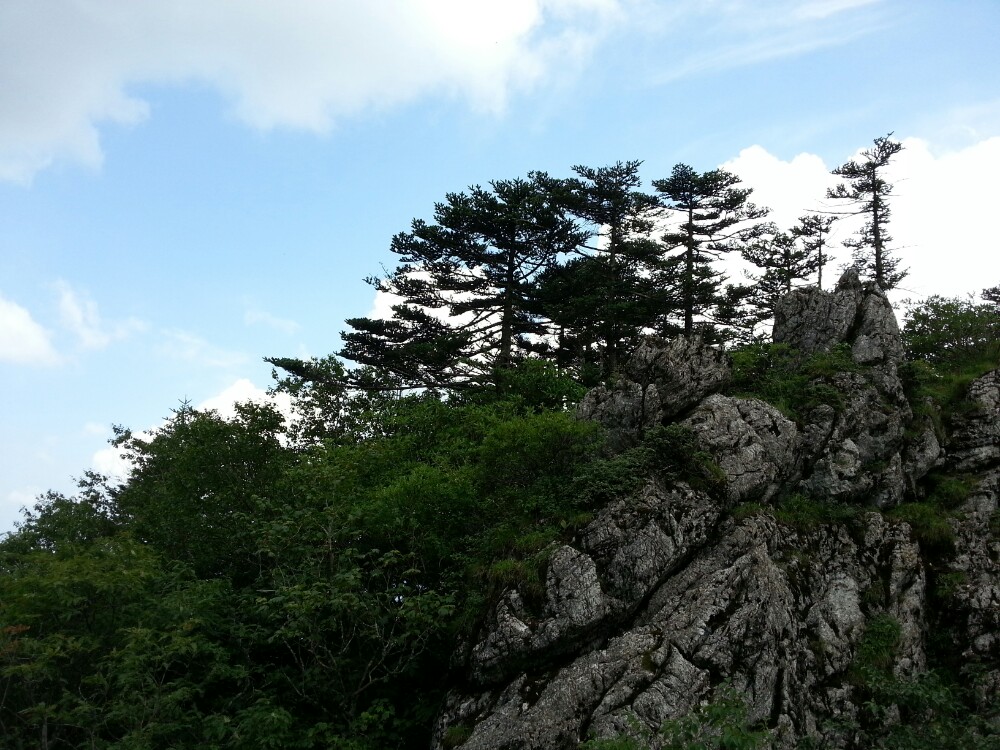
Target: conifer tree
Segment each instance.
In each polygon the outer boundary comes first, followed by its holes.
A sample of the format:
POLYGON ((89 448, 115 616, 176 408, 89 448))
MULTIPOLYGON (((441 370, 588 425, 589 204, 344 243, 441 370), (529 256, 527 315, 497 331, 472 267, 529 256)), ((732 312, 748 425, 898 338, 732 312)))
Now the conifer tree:
POLYGON ((575 177, 564 182, 568 192, 568 208, 589 231, 589 241, 581 244, 576 255, 563 265, 548 269, 539 288, 540 309, 553 322, 560 352, 554 354, 557 360, 580 367, 597 366, 603 379, 609 377, 630 350, 639 334, 652 325, 657 313, 666 304, 667 296, 652 276, 660 250, 651 235, 659 202, 656 196, 641 192, 640 161, 627 161, 600 168, 574 166, 575 177))
POLYGON ((346 321, 353 331, 342 333, 345 346, 340 355, 359 363, 381 367, 415 385, 427 387, 450 387, 486 379, 495 367, 507 367, 532 349, 531 337, 546 333, 543 323, 533 312, 532 293, 538 276, 560 256, 576 248, 585 237, 556 195, 560 184, 542 173, 531 173, 527 179, 493 181, 488 189, 473 185, 466 193, 453 193, 435 207, 434 224, 414 219, 410 232, 395 235, 391 250, 402 259, 396 270, 385 278, 368 280, 380 291, 400 298, 390 319, 357 318, 346 321))
POLYGON ((793 236, 802 243, 803 247, 815 264, 815 270, 817 274, 817 285, 818 289, 823 289, 823 268, 829 261, 829 247, 831 227, 838 218, 834 216, 815 214, 810 214, 799 217, 799 222, 791 231, 793 236))
POLYGON ((887 290, 895 287, 908 273, 899 269, 899 260, 891 255, 890 244, 893 239, 887 231, 891 215, 889 198, 894 186, 885 180, 885 172, 892 158, 904 148, 900 142, 891 140, 892 132, 883 137, 875 138, 873 147, 862 151, 862 161, 851 160, 833 170, 832 174, 843 177, 847 182, 828 190, 827 197, 847 201, 851 208, 846 214, 865 216, 866 222, 856 237, 845 241, 844 245, 853 248, 854 266, 862 273, 873 278, 880 288, 887 290))
POLYGON ((739 177, 722 169, 699 173, 686 164, 676 164, 669 178, 654 181, 653 186, 662 196, 665 208, 671 212, 678 223, 662 236, 663 250, 667 255, 658 275, 663 285, 675 291, 677 306, 683 315, 682 331, 686 336, 693 333, 696 318, 709 314, 722 300, 724 275, 712 265, 727 254, 742 247, 766 230, 766 226, 755 222, 767 215, 768 209, 758 207, 748 200, 753 189, 736 187, 741 183, 739 177))
POLYGON ((779 230, 772 224, 769 233, 746 245, 742 250, 743 257, 763 272, 759 274, 747 273, 753 285, 749 287, 748 302, 753 311, 754 322, 759 323, 771 318, 778 300, 813 275, 818 265, 818 257, 807 248, 798 246, 793 235, 779 230))

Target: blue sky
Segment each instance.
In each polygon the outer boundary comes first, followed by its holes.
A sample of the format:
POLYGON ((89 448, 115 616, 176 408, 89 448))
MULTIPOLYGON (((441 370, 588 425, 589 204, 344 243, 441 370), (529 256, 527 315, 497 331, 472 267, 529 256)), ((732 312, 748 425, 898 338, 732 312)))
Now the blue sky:
POLYGON ((991 229, 1000 199, 1000 4, 994 0, 388 0, 353 2, 301 0, 2 0, 0 18, 0 531, 11 527, 20 507, 48 488, 67 492, 83 470, 115 468, 107 442, 113 422, 141 430, 153 427, 182 399, 223 409, 234 398, 258 394, 271 383, 264 356, 322 356, 337 349, 344 319, 369 314, 377 300, 362 278, 393 264, 388 241, 450 192, 539 169, 565 177, 576 163, 594 166, 641 158, 647 184, 683 161, 700 171, 722 166, 740 174, 781 224, 820 206, 829 171, 890 130, 907 146, 897 160, 894 230, 900 255, 912 271, 896 298, 973 292, 1000 282, 1000 253, 991 229))

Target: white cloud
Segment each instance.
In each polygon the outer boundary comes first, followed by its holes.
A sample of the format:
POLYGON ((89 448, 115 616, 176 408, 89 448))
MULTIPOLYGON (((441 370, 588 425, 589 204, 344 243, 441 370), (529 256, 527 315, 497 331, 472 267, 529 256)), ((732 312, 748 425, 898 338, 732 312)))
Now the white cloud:
POLYGON ((66 281, 58 281, 55 285, 59 295, 59 308, 62 324, 77 337, 79 345, 84 349, 103 349, 114 341, 126 338, 134 332, 144 330, 146 325, 136 319, 130 319, 121 322, 107 323, 102 320, 96 303, 86 295, 75 291, 66 281))
POLYGON ((247 354, 223 349, 212 344, 196 334, 177 329, 169 329, 162 332, 163 341, 158 348, 160 354, 171 359, 194 362, 210 367, 221 368, 235 367, 246 364, 248 360, 247 354))
MULTIPOLYGON (((903 138, 904 149, 894 160, 886 176, 894 186, 890 232, 895 238, 893 246, 902 266, 911 269, 894 298, 932 295, 959 296, 1000 283, 1000 245, 985 227, 1000 201, 1000 189, 992 176, 1000 172, 1000 138, 994 137, 962 149, 936 155, 927 140, 903 138)), ((826 165, 816 155, 800 154, 786 162, 755 145, 721 166, 741 176, 746 185, 755 188, 754 199, 773 208, 772 218, 783 227, 790 227, 798 216, 814 207, 837 207, 823 198, 833 165, 826 165)), ((850 236, 852 229, 842 228, 836 231, 840 237, 850 236)), ((849 253, 843 252, 840 259, 847 260, 849 253)))
POLYGON ((432 94, 459 97, 480 111, 501 111, 511 91, 531 86, 551 73, 570 71, 618 16, 618 0, 382 0, 368 3, 317 2, 310 0, 152 0, 140 3, 109 0, 69 3, 58 0, 11 0, 0 5, 0 165, 0 180, 25 182, 59 157, 95 167, 102 162, 98 126, 107 123, 134 125, 150 115, 148 105, 129 91, 136 84, 205 83, 227 97, 237 118, 256 128, 289 127, 324 133, 343 118, 392 107, 432 94))
POLYGON ((196 408, 202 411, 215 410, 222 418, 231 419, 236 416, 235 405, 250 402, 258 404, 269 404, 274 406, 287 418, 291 412, 291 402, 288 394, 281 394, 271 395, 265 390, 254 385, 249 379, 240 378, 219 393, 201 402, 196 408))
POLYGON ((753 187, 752 201, 759 205, 772 208, 768 219, 783 227, 792 227, 802 215, 824 210, 828 202, 824 200, 827 188, 835 185, 837 181, 819 156, 806 153, 798 154, 790 161, 783 161, 757 144, 742 150, 736 158, 724 163, 721 168, 741 176, 748 187, 753 187))
POLYGON ((52 365, 60 362, 60 358, 50 340, 51 336, 49 332, 34 320, 28 310, 0 295, 0 360, 16 364, 37 365, 52 365))
POLYGON ((244 315, 244 321, 246 325, 263 325, 283 333, 290 335, 295 333, 300 330, 300 326, 296 321, 275 316, 265 311, 257 309, 248 309, 244 315))
POLYGON ((120 482, 127 479, 133 467, 132 463, 123 456, 120 448, 109 446, 95 452, 92 457, 91 464, 94 471, 107 477, 114 482, 120 482))
POLYGON ((23 508, 32 509, 41 494, 42 490, 36 487, 25 487, 9 491, 0 501, 0 536, 5 532, 13 530, 15 523, 23 520, 23 515, 21 511, 23 508))

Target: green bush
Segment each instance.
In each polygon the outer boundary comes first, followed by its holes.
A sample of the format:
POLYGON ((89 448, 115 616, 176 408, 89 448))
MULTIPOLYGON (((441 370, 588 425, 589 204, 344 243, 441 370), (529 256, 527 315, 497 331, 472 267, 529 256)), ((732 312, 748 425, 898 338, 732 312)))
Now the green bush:
POLYGON ((748 721, 747 705, 740 695, 726 683, 716 688, 716 694, 710 703, 699 706, 685 716, 664 722, 655 734, 632 717, 632 731, 638 738, 626 735, 602 739, 592 739, 580 745, 580 750, 646 750, 651 747, 658 747, 664 750, 753 750, 765 746, 771 734, 764 726, 748 721))
POLYGON ((784 344, 754 344, 732 351, 733 376, 727 391, 732 395, 758 398, 773 405, 789 418, 799 422, 813 409, 820 405, 828 405, 836 409, 842 408, 842 395, 832 380, 840 373, 860 372, 862 368, 852 358, 849 345, 837 345, 827 352, 822 352, 806 357, 784 344))
POLYGON ((954 531, 948 521, 947 513, 940 508, 929 503, 903 503, 889 513, 890 518, 903 521, 909 524, 915 537, 925 551, 932 553, 947 553, 953 550, 955 541, 954 531))
POLYGON ((902 636, 902 630, 898 620, 887 614, 879 614, 869 620, 859 644, 854 663, 855 670, 864 675, 872 670, 882 673, 891 672, 902 636))

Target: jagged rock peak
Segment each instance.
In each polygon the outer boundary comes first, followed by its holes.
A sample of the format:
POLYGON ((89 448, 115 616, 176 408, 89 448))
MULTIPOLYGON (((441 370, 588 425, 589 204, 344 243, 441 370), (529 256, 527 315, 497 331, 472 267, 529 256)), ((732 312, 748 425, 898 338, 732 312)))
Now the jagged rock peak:
POLYGON ((783 343, 807 355, 829 350, 841 342, 849 344, 855 361, 867 365, 898 364, 904 356, 899 327, 893 310, 883 290, 875 282, 862 282, 855 269, 848 269, 842 276, 833 292, 807 287, 795 290, 781 299, 776 307, 773 337, 774 343, 783 343))

